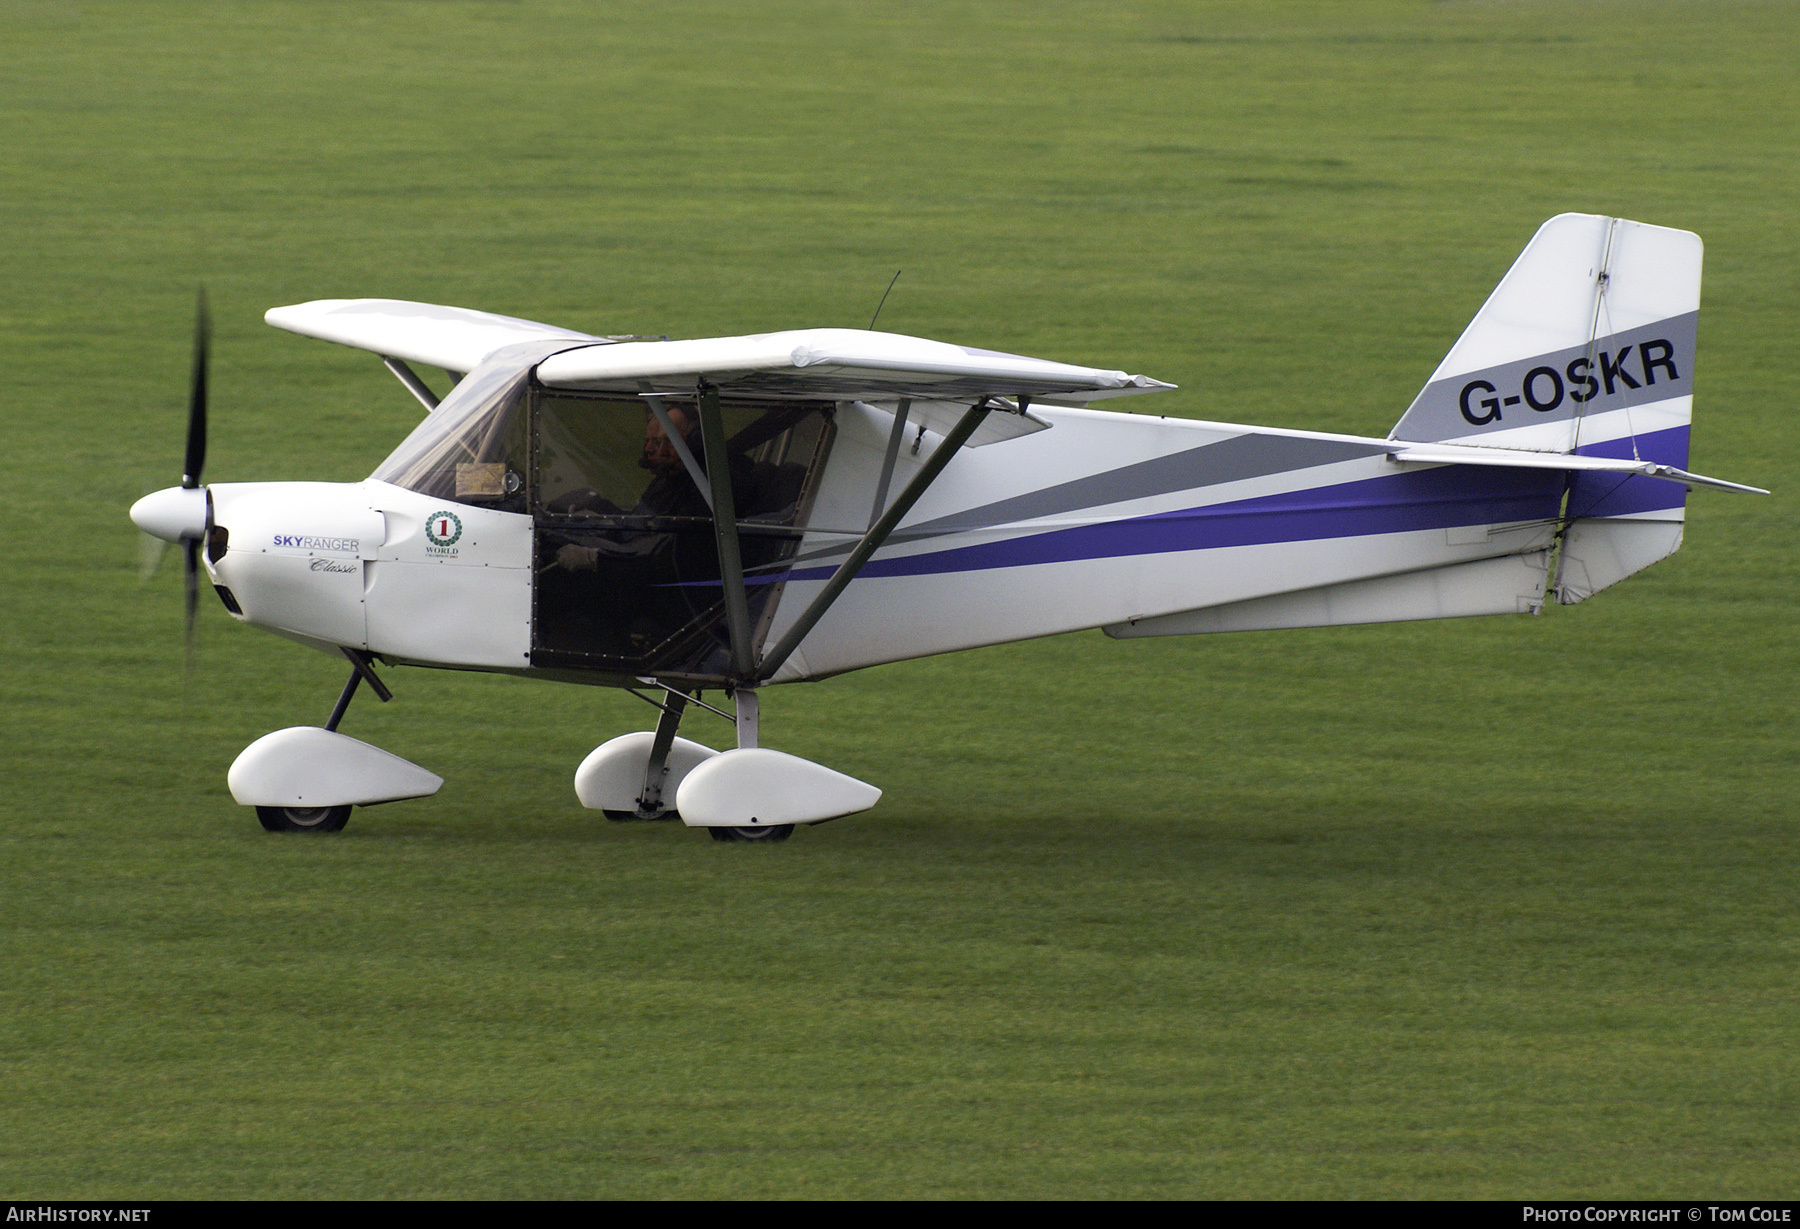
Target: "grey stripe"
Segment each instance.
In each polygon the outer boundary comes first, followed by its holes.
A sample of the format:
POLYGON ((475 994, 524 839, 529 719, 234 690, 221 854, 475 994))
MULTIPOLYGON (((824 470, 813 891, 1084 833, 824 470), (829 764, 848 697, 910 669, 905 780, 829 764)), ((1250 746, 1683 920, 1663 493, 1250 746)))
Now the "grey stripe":
POLYGON ((1385 446, 1248 433, 1232 438, 1077 479, 963 511, 909 528, 909 536, 932 536, 1051 516, 1073 511, 1333 463, 1387 451, 1385 446))
POLYGON ((1697 330, 1697 311, 1595 339, 1593 343, 1568 348, 1432 382, 1424 388, 1393 430, 1393 438, 1419 442, 1438 442, 1594 414, 1691 394, 1697 330))
MULTIPOLYGON (((1090 508, 1330 464, 1390 451, 1386 445, 1268 435, 1251 432, 1165 456, 1135 463, 958 512, 913 526, 890 537, 890 543, 914 541, 1062 514, 1090 508)), ((853 544, 841 544, 809 551, 774 566, 786 569, 798 564, 848 554, 853 544)))

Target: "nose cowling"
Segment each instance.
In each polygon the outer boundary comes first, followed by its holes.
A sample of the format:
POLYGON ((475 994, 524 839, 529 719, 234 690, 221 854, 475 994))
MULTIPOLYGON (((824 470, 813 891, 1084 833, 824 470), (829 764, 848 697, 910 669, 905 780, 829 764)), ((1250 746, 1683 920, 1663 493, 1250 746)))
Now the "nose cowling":
POLYGON ((171 542, 196 541, 204 537, 207 530, 207 490, 203 487, 171 487, 150 494, 137 501, 130 509, 130 518, 141 529, 155 537, 171 542))

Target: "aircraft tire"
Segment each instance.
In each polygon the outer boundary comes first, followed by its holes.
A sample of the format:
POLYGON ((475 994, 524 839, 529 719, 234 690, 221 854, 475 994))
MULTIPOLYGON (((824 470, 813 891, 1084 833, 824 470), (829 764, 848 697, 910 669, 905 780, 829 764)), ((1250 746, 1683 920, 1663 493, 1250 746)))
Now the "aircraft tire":
POLYGON ((348 822, 352 808, 348 805, 310 808, 304 807, 260 806, 256 808, 258 819, 265 830, 271 832, 336 832, 342 830, 348 822))
POLYGON ((672 810, 667 810, 652 816, 643 816, 632 810, 603 809, 602 813, 607 820, 614 822, 658 822, 680 820, 679 812, 672 810))
POLYGON ((748 827, 711 827, 707 829, 713 840, 724 842, 753 842, 772 843, 786 840, 793 834, 794 824, 748 827))

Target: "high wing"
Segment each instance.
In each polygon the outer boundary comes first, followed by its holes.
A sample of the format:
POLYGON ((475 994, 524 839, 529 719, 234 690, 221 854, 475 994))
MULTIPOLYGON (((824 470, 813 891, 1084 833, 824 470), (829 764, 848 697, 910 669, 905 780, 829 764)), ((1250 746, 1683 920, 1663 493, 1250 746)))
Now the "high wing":
POLYGON ((567 340, 576 343, 604 343, 604 338, 540 323, 470 309, 391 299, 327 299, 274 308, 265 313, 266 323, 292 332, 375 352, 384 357, 428 364, 461 374, 473 370, 489 354, 504 346, 524 342, 567 340))
POLYGON ((573 350, 548 358, 538 368, 538 379, 552 387, 691 395, 699 378, 717 387, 722 395, 833 400, 913 398, 947 401, 992 397, 1024 397, 1037 401, 1079 405, 1104 398, 1166 390, 1176 386, 1143 376, 1066 364, 889 333, 853 329, 823 328, 734 337, 661 342, 634 342, 573 350))
POLYGON ((701 378, 725 395, 831 400, 912 398, 934 401, 1023 396, 1035 401, 1080 405, 1104 398, 1167 390, 1176 386, 1139 375, 1060 363, 890 333, 831 328, 676 341, 619 341, 550 325, 463 308, 390 299, 321 300, 269 309, 264 320, 287 331, 464 373, 500 347, 523 342, 565 340, 583 344, 542 362, 537 377, 549 387, 690 395, 701 378))
POLYGON ((1174 389, 1175 385, 1120 371, 1089 368, 891 333, 831 328, 676 341, 609 338, 470 309, 390 299, 321 300, 269 309, 264 320, 290 332, 369 350, 381 356, 429 411, 437 400, 403 364, 415 361, 466 374, 500 348, 524 342, 570 342, 570 348, 541 362, 536 377, 548 387, 692 397, 701 380, 728 397, 875 402, 891 414, 905 400, 910 424, 946 435, 971 403, 987 397, 1002 414, 990 417, 967 443, 973 447, 1042 430, 1047 423, 1001 398, 1078 407, 1099 399, 1174 389))

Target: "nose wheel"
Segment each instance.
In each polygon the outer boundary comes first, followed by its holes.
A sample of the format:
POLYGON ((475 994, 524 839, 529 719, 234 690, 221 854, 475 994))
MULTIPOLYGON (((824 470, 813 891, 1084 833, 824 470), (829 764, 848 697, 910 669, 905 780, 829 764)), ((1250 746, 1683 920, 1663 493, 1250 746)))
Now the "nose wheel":
POLYGON ((240 803, 254 806, 261 826, 268 832, 336 833, 346 826, 354 803, 367 804, 435 794, 443 779, 396 756, 336 732, 361 681, 367 681, 385 703, 392 694, 374 673, 367 652, 342 648, 353 669, 325 727, 292 727, 262 737, 240 754, 227 775, 233 797, 240 803), (320 799, 349 798, 354 802, 312 806, 286 804, 286 799, 320 799))
POLYGON ((327 807, 313 807, 257 806, 256 812, 263 829, 272 832, 336 832, 346 827, 352 808, 348 805, 327 807))

